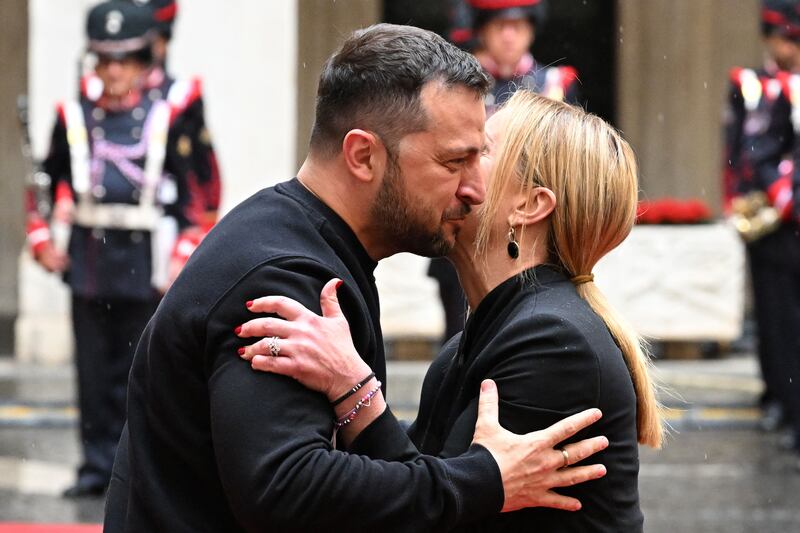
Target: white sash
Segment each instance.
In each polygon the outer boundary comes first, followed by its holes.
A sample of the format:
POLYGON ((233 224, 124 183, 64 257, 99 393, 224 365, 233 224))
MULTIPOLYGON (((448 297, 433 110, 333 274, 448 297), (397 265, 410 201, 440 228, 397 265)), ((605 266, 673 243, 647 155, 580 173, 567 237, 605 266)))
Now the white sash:
POLYGON ((79 102, 70 102, 64 107, 70 153, 73 188, 78 196, 74 221, 83 226, 97 228, 151 231, 152 265, 151 283, 159 289, 167 285, 169 262, 173 247, 178 235, 178 227, 175 218, 164 216, 163 210, 157 201, 157 195, 163 172, 171 111, 168 103, 162 100, 154 103, 148 118, 149 128, 142 186, 138 205, 122 204, 96 204, 91 193, 90 158, 88 135, 82 108, 79 102))

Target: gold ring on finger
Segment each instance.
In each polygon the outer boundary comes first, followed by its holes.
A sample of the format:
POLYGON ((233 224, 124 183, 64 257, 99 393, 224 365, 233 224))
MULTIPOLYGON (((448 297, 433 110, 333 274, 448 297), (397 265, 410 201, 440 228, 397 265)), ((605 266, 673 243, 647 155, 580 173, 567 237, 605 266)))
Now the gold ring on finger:
POLYGON ((563 457, 563 464, 561 467, 562 469, 567 467, 568 465, 569 467, 569 455, 566 449, 565 448, 561 448, 558 450, 562 453, 563 457))

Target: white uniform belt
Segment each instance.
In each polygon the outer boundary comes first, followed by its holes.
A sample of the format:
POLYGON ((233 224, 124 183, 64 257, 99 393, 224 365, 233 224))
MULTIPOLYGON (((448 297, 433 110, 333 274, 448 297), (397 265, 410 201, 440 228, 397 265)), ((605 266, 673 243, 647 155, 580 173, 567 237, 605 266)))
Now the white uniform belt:
POLYGON ((156 228, 159 220, 163 215, 162 208, 155 206, 147 206, 124 204, 84 204, 80 203, 76 206, 75 223, 81 226, 95 228, 152 231, 156 228))

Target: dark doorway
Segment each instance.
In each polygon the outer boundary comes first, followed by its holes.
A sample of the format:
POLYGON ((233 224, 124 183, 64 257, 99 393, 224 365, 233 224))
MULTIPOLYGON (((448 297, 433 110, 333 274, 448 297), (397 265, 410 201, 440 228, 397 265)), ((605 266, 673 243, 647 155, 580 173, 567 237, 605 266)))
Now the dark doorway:
MULTIPOLYGON (((616 17, 614 0, 551 0, 547 7, 547 20, 543 27, 538 29, 532 51, 538 62, 544 64, 572 65, 578 70, 586 109, 601 116, 613 124, 616 118, 615 99, 615 77, 616 59, 615 55, 616 17)), ((448 29, 448 0, 383 0, 383 18, 385 22, 418 26, 446 36, 448 29)))

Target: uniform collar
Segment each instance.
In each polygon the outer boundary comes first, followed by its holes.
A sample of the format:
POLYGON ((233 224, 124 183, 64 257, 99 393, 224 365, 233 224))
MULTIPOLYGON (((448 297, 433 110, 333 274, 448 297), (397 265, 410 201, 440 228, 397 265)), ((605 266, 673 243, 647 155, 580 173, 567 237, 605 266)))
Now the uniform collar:
POLYGON ((105 95, 103 95, 97 100, 96 105, 105 110, 111 112, 122 112, 130 110, 137 106, 140 102, 142 98, 142 94, 140 89, 135 89, 120 100, 113 101, 105 95))
MULTIPOLYGON (((524 76, 534 69, 536 63, 533 57, 530 53, 525 53, 516 66, 510 79, 517 78, 524 76)), ((482 55, 481 60, 481 65, 494 79, 501 79, 497 63, 492 58, 487 55, 482 55)))

